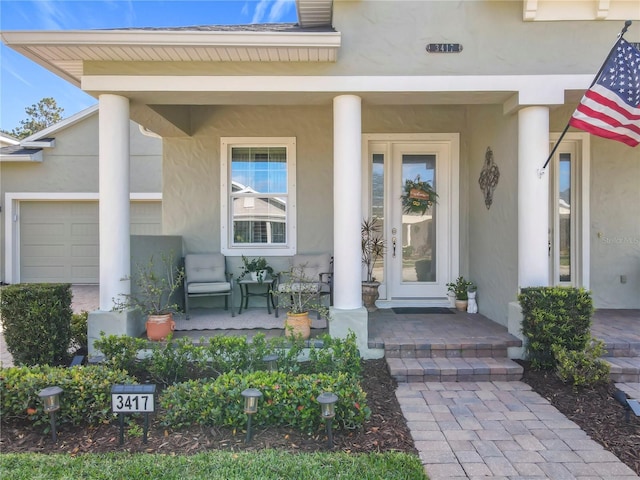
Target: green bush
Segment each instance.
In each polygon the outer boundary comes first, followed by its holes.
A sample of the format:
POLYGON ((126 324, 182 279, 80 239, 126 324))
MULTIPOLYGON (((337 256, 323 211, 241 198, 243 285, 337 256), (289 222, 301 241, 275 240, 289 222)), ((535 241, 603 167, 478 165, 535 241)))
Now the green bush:
POLYGON ((100 332, 100 338, 94 341, 94 347, 104 355, 106 365, 112 368, 126 371, 132 373, 147 369, 143 360, 138 359, 138 352, 146 348, 148 343, 145 339, 123 335, 119 336, 113 335, 106 336, 104 332, 100 332))
POLYGON ((176 340, 169 336, 165 342, 149 342, 144 339, 125 336, 106 336, 103 332, 94 346, 104 355, 106 363, 113 368, 124 370, 144 381, 148 379, 165 386, 196 378, 215 378, 226 372, 233 371, 241 373, 248 373, 266 369, 263 359, 266 354, 278 354, 278 371, 294 374, 304 371, 306 373, 331 373, 344 372, 357 376, 361 375, 361 360, 357 346, 355 333, 351 332, 345 339, 332 338, 327 335, 321 337, 324 347, 310 346, 308 362, 300 362, 304 347, 304 341, 281 337, 266 340, 264 334, 258 334, 249 342, 246 336, 236 337, 215 336, 206 341, 202 338, 199 345, 194 345, 188 337, 176 340), (139 358, 140 350, 147 350, 151 353, 143 358, 139 358))
POLYGON ((361 376, 362 361, 357 346, 355 332, 350 332, 345 339, 334 338, 329 335, 322 335, 323 347, 319 348, 312 346, 310 350, 309 359, 309 366, 312 373, 336 373, 340 372, 352 374, 357 377, 361 376))
POLYGON ((150 377, 154 382, 165 386, 184 381, 190 377, 206 377, 206 356, 202 348, 195 346, 190 338, 186 337, 176 340, 173 339, 173 335, 169 335, 166 342, 157 342, 149 343, 147 346, 151 348, 151 353, 144 363, 150 377))
POLYGON ((552 345, 552 352, 557 363, 556 372, 563 382, 572 384, 575 387, 586 387, 593 386, 600 383, 607 382, 609 378, 610 368, 606 362, 600 359, 606 352, 604 348, 604 342, 592 338, 583 351, 575 351, 569 350, 559 345, 552 345))
POLYGON ((166 411, 163 423, 174 428, 194 424, 206 426, 226 426, 234 428, 244 428, 246 424, 243 399, 241 392, 247 388, 256 388, 262 392, 263 396, 259 401, 259 408, 253 419, 255 424, 264 426, 273 425, 291 427, 310 433, 325 427, 320 415, 320 406, 316 400, 317 396, 324 391, 334 392, 339 397, 334 425, 344 428, 356 428, 361 426, 371 413, 366 403, 366 395, 352 375, 341 373, 330 375, 324 374, 292 375, 281 372, 256 372, 244 375, 232 371, 220 376, 214 381, 194 380, 168 387, 160 397, 160 404, 166 411))
POLYGON ((71 321, 71 341, 70 345, 71 349, 86 352, 88 348, 88 311, 83 311, 79 313, 73 313, 71 321))
POLYGON ((547 369, 553 369, 556 365, 551 346, 558 345, 572 351, 583 351, 590 339, 591 316, 594 310, 592 300, 589 292, 581 288, 567 287, 531 287, 522 289, 521 293, 518 297, 522 310, 523 318, 522 331, 527 340, 527 356, 534 368, 547 369))
POLYGON ((85 425, 111 421, 115 417, 111 412, 111 399, 110 392, 113 384, 131 384, 135 381, 123 371, 114 370, 107 366, 92 365, 69 368, 46 366, 22 367, 13 367, 0 370, 0 416, 4 421, 19 420, 29 420, 35 425, 49 425, 49 416, 43 411, 41 399, 37 395, 45 387, 58 386, 63 389, 60 399, 60 408, 56 416, 58 424, 85 425))
POLYGON ((3 287, 0 302, 0 309, 7 348, 11 354, 16 365, 64 365, 68 363, 69 357, 68 350, 71 338, 71 323, 72 313, 71 306, 72 294, 70 284, 18 284, 3 287))

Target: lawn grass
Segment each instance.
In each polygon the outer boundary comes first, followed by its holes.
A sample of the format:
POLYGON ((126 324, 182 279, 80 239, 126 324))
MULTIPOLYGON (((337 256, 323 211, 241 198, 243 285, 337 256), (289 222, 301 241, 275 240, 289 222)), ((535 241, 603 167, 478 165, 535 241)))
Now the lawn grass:
POLYGON ((150 454, 87 454, 76 456, 57 454, 53 455, 37 454, 0 454, 0 476, 3 480, 70 479, 124 479, 128 478, 234 480, 278 480, 283 479, 342 480, 427 480, 419 457, 402 453, 361 454, 331 453, 293 454, 272 450, 266 450, 256 453, 213 452, 188 456, 181 456, 150 454))

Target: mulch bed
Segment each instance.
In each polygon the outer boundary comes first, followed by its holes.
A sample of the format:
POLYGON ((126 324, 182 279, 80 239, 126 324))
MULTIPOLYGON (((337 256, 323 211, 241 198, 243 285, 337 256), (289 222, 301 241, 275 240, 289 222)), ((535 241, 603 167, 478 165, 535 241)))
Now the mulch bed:
MULTIPOLYGON (((63 427, 58 433, 58 442, 54 445, 49 434, 42 434, 42 426, 35 430, 27 425, 8 425, 3 423, 0 435, 0 451, 6 453, 15 452, 64 453, 75 454, 117 452, 140 452, 185 455, 213 450, 240 451, 253 451, 269 448, 279 449, 291 452, 305 452, 328 451, 327 434, 305 435, 295 430, 284 428, 254 428, 252 442, 245 443, 246 432, 222 428, 212 428, 194 427, 175 431, 162 428, 152 414, 147 445, 143 443, 140 437, 133 438, 125 436, 124 446, 119 445, 120 431, 117 424, 84 428, 63 427)), ((346 431, 342 430, 334 431, 334 450, 353 453, 395 451, 411 453, 417 453, 405 421, 394 393, 396 386, 395 380, 390 376, 384 359, 364 361, 362 387, 367 393, 368 404, 373 414, 361 430, 346 431)))
MULTIPOLYGON (((255 451, 271 447, 291 452, 305 452, 328 451, 326 434, 306 435, 287 428, 255 428, 251 443, 245 443, 245 432, 221 428, 204 428, 196 427, 175 431, 162 429, 153 415, 147 445, 138 437, 126 437, 124 445, 119 446, 119 426, 113 425, 85 428, 63 428, 58 435, 58 442, 53 445, 50 434, 45 434, 26 425, 2 424, 0 435, 0 452, 15 452, 64 453, 72 454, 118 452, 140 452, 184 455, 213 450, 240 451, 255 451)), ((594 388, 577 390, 564 384, 552 373, 529 370, 527 362, 523 362, 525 369, 523 381, 529 384, 537 393, 546 398, 567 417, 578 424, 592 438, 640 475, 640 419, 631 414, 630 422, 626 423, 623 407, 612 398, 613 383, 594 388)), ((410 453, 417 453, 399 405, 395 396, 396 382, 389 374, 385 361, 381 359, 364 361, 362 386, 367 393, 368 403, 372 411, 371 418, 361 430, 334 432, 334 451, 353 453, 396 451, 410 453)))
POLYGON ((531 370, 527 362, 520 362, 525 368, 523 381, 531 386, 533 390, 546 399, 568 418, 576 423, 595 441, 614 454, 624 463, 640 475, 640 419, 631 412, 630 421, 626 423, 624 408, 612 396, 616 388, 612 382, 591 388, 574 389, 571 385, 564 384, 553 372, 536 371, 531 370))

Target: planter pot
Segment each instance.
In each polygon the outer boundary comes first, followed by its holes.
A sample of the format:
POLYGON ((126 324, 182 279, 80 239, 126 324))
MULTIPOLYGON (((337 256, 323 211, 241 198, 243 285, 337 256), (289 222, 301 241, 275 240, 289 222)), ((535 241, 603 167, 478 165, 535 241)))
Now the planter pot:
POLYGON ((307 339, 310 337, 311 329, 311 321, 309 317, 309 312, 299 313, 298 314, 289 312, 288 311, 284 326, 285 328, 285 336, 295 338, 301 335, 303 339, 307 339))
POLYGON ((375 303, 379 297, 379 293, 378 288, 381 282, 362 282, 362 294, 363 304, 366 308, 368 312, 373 312, 377 310, 375 303))
POLYGON ((175 322, 171 313, 160 315, 148 315, 146 324, 147 336, 149 340, 160 341, 165 340, 169 334, 175 330, 175 322))
POLYGON ((456 299, 455 302, 456 310, 466 312, 468 304, 468 300, 462 300, 456 299))
POLYGON ((257 281, 264 280, 266 276, 266 271, 264 270, 261 271, 251 272, 251 278, 253 281, 257 281))

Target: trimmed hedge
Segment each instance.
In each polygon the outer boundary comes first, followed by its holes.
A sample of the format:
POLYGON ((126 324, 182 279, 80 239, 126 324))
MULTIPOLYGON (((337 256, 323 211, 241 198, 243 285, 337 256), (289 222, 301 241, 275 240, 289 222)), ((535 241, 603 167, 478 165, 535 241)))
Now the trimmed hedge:
POLYGON ((262 358, 268 354, 278 354, 277 366, 279 371, 291 374, 300 373, 347 373, 357 376, 361 374, 361 359, 357 346, 355 333, 350 332, 345 339, 333 338, 328 335, 321 336, 323 347, 310 346, 309 351, 309 362, 299 362, 304 349, 304 342, 283 337, 277 337, 267 340, 264 334, 256 334, 249 343, 247 336, 235 337, 215 336, 208 339, 201 339, 199 345, 194 345, 189 337, 175 339, 170 335, 165 342, 149 342, 145 339, 126 336, 105 335, 101 333, 100 339, 95 341, 94 346, 104 354, 106 364, 113 368, 125 370, 145 381, 149 379, 166 386, 196 378, 215 378, 225 372, 233 371, 247 373, 266 369, 262 358), (140 350, 146 350, 150 353, 145 358, 139 358, 140 350))
POLYGON ((3 288, 0 300, 0 311, 6 343, 16 365, 64 365, 68 363, 69 357, 68 349, 70 344, 72 311, 71 307, 72 293, 70 284, 15 284, 3 288))
POLYGON ((534 368, 553 369, 557 363, 552 350, 552 345, 557 345, 571 351, 583 351, 590 340, 591 317, 594 311, 593 303, 590 293, 583 288, 565 287, 530 287, 522 289, 518 297, 522 310, 523 317, 522 328, 523 335, 527 338, 527 355, 534 368))
POLYGON ((336 416, 334 421, 336 426, 350 429, 362 426, 371 413, 366 403, 366 396, 355 377, 347 374, 312 374, 290 375, 280 372, 256 372, 244 375, 232 372, 219 376, 215 381, 195 380, 168 387, 160 396, 160 404, 166 411, 163 423, 174 428, 192 424, 207 426, 221 425, 236 428, 245 428, 247 419, 244 410, 244 400, 240 392, 248 388, 256 388, 262 392, 263 396, 259 401, 258 411, 253 418, 254 424, 265 426, 272 425, 287 426, 311 433, 325 427, 320 415, 320 406, 316 400, 317 396, 324 391, 334 392, 339 398, 336 408, 336 416))
POLYGON ((22 367, 13 367, 0 370, 0 416, 4 421, 19 420, 29 420, 35 425, 49 425, 49 416, 43 411, 41 399, 37 395, 42 389, 52 386, 60 386, 63 390, 60 399, 60 408, 56 416, 58 424, 85 425, 111 421, 115 417, 111 410, 111 387, 115 384, 130 384, 135 383, 134 379, 122 371, 99 365, 89 365, 70 368, 46 366, 22 367))

